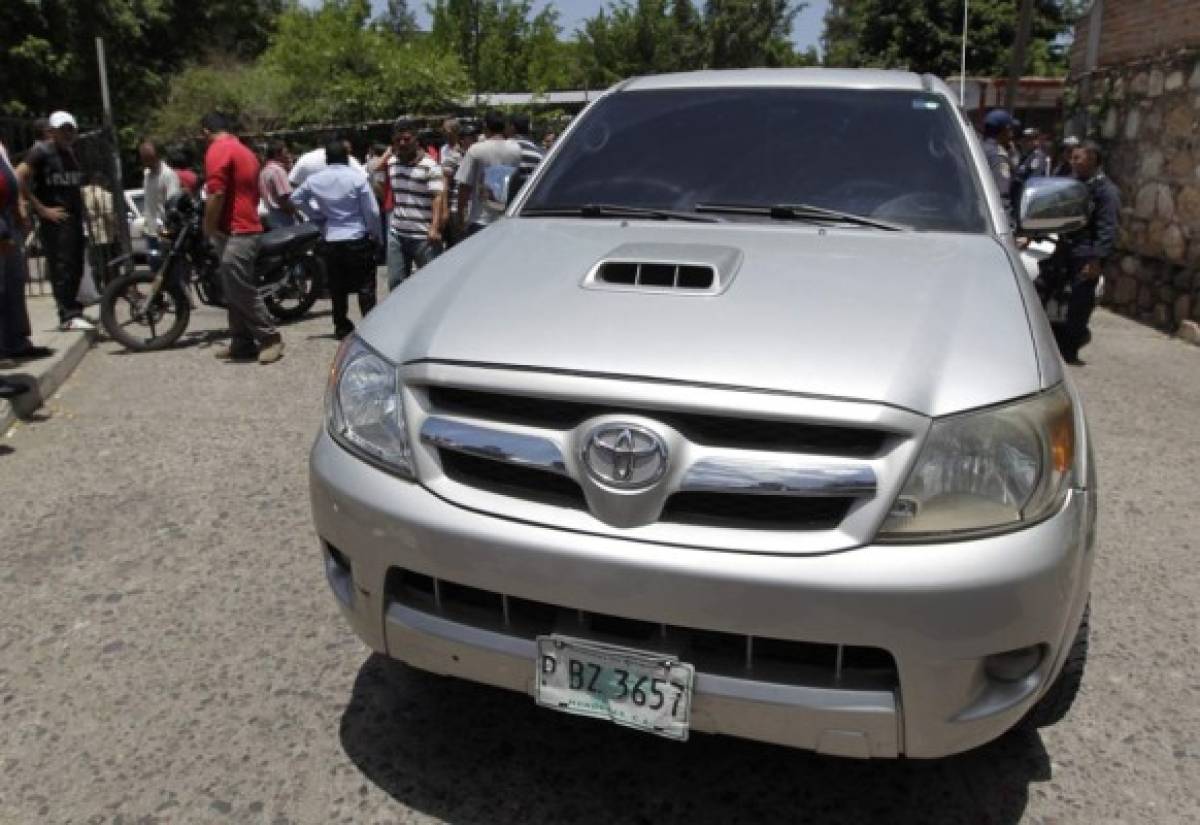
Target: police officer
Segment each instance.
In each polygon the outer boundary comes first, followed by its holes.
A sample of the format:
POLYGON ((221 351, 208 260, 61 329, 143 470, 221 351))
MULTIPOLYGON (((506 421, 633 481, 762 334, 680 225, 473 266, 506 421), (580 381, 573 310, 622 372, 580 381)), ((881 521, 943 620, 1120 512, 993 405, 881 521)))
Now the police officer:
POLYGON ((1095 304, 1096 291, 1105 261, 1114 252, 1118 231, 1120 201, 1119 190, 1103 172, 1101 151, 1097 143, 1087 142, 1074 149, 1070 158, 1073 176, 1086 184, 1090 194, 1088 223, 1083 229, 1063 239, 1060 251, 1066 255, 1066 271, 1071 279, 1071 290, 1065 322, 1055 330, 1061 354, 1068 364, 1083 365, 1078 356, 1079 351, 1090 339, 1088 323, 1095 304))
POLYGON ((983 147, 985 156, 1006 210, 1011 213, 1011 199, 1014 176, 1011 156, 1012 148, 1012 117, 1005 109, 996 109, 989 112, 984 119, 983 132, 984 136, 983 147))

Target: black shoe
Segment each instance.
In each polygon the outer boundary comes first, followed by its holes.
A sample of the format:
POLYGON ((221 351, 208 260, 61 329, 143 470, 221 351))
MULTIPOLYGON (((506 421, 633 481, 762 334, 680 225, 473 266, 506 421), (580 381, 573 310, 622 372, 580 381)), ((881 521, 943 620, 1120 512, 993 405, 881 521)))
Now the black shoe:
POLYGON ((0 358, 6 358, 16 360, 33 360, 45 358, 54 354, 55 350, 51 348, 40 346, 31 345, 22 349, 11 352, 0 352, 0 358))
POLYGON ((1083 361, 1076 356, 1074 357, 1064 358, 1065 363, 1072 366, 1086 366, 1086 362, 1083 361))
POLYGON ((15 383, 0 379, 0 399, 11 399, 27 393, 30 389, 29 385, 15 383))
POLYGON ((340 341, 353 333, 356 328, 352 325, 347 328, 335 329, 334 336, 336 340, 340 341))

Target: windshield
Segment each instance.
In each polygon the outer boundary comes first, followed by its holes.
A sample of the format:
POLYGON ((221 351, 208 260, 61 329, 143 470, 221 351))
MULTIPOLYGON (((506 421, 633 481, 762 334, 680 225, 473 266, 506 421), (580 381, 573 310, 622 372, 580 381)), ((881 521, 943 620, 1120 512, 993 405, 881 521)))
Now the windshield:
MULTIPOLYGON (((920 92, 761 88, 621 92, 604 97, 591 108, 535 186, 522 210, 572 210, 588 203, 690 211, 698 204, 757 206, 801 204, 885 221, 912 229, 983 233, 986 225, 983 201, 971 171, 968 149, 944 97, 920 92)), ((730 216, 737 220, 774 220, 770 214, 730 216)))

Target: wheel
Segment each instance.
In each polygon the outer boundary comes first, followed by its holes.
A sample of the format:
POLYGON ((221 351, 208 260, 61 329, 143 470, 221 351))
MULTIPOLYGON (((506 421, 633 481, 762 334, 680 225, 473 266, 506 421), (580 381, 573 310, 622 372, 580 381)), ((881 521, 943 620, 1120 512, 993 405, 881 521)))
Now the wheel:
POLYGON ((317 300, 321 286, 322 265, 315 256, 307 255, 288 267, 281 279, 276 283, 268 285, 269 292, 263 298, 269 312, 277 321, 290 321, 297 320, 305 315, 317 300))
POLYGON ((1070 709, 1080 689, 1088 653, 1088 647, 1090 611, 1090 605, 1085 610, 1078 629, 1060 673, 1047 691, 1029 711, 1022 721, 1022 726, 1031 729, 1051 726, 1062 720, 1070 709))
POLYGON ((149 302, 150 287, 155 277, 151 272, 139 271, 116 278, 110 283, 101 299, 101 323, 108 335, 130 350, 139 351, 161 350, 173 344, 187 328, 190 314, 190 305, 182 286, 173 279, 164 285, 153 302, 149 302))

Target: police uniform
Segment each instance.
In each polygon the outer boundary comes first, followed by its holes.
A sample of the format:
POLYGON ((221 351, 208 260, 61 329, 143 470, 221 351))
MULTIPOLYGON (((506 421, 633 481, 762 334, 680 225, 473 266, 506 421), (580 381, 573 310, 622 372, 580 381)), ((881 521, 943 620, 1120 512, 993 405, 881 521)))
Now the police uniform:
POLYGON ((1012 161, 1008 150, 1001 146, 994 137, 988 137, 983 142, 984 153, 995 184, 1001 196, 1006 211, 1010 209, 1013 177, 1012 161))
POLYGON ((1120 205, 1119 190, 1101 170, 1085 183, 1090 193, 1088 223, 1083 229, 1064 238, 1072 286, 1065 322, 1056 332, 1061 353, 1068 362, 1077 361, 1079 349, 1089 340, 1088 325, 1094 306, 1099 277, 1082 277, 1082 270, 1087 264, 1094 262, 1101 264, 1114 253, 1118 232, 1120 205))

